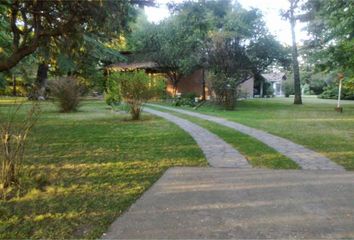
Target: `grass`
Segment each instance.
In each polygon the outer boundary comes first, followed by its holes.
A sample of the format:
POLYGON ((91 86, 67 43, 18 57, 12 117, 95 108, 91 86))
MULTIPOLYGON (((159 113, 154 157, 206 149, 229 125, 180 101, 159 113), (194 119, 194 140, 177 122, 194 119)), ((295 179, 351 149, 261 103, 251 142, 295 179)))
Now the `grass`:
MULTIPOLYGON (((61 114, 49 103, 42 104, 43 113, 30 138, 23 169, 22 185, 18 195, 10 200, 0 200, 0 239, 19 239, 36 238, 47 239, 80 238, 91 239, 98 238, 107 230, 108 226, 160 177, 167 168, 174 166, 206 166, 207 164, 201 151, 190 136, 173 124, 152 116, 144 115, 144 121, 127 121, 125 116, 111 113, 101 101, 85 101, 79 112, 67 114, 61 114)), ((0 112, 5 113, 10 100, 0 100, 0 112)))
MULTIPOLYGON (((296 105, 292 104, 293 99, 279 98, 272 99, 256 99, 239 101, 235 111, 227 111, 212 105, 205 105, 198 109, 198 112, 204 113, 225 118, 229 120, 241 123, 251 127, 264 130, 268 132, 291 140, 323 154, 344 167, 348 170, 354 170, 354 101, 343 101, 344 113, 339 113, 335 112, 336 101, 332 100, 324 100, 313 98, 304 98, 304 105, 296 105)), ((190 110, 194 110, 193 109, 185 107, 190 110)))
POLYGON ((252 166, 260 168, 281 169, 300 169, 297 163, 257 140, 252 137, 236 131, 227 127, 209 121, 179 113, 156 107, 151 107, 157 110, 171 113, 172 114, 188 120, 197 124, 215 134, 231 145, 236 149, 243 155, 244 155, 249 162, 252 166))

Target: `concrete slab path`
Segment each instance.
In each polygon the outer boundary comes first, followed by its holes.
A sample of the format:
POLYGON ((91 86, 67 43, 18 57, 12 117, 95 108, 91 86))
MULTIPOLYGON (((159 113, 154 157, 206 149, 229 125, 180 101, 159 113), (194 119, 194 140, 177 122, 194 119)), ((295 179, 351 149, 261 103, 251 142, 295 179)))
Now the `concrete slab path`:
POLYGON ((303 171, 246 169, 194 168, 174 168, 168 170, 130 209, 113 223, 107 233, 103 235, 104 239, 248 239, 293 239, 302 238, 309 239, 338 238, 354 239, 354 173, 333 171, 303 171))
POLYGON ((224 141, 214 134, 203 128, 191 122, 168 113, 162 112, 147 108, 145 108, 144 111, 164 118, 169 121, 173 122, 192 136, 202 150, 207 160, 211 166, 216 167, 228 167, 243 168, 243 169, 251 167, 245 157, 242 155, 230 145, 224 141))
POLYGON ((295 143, 291 141, 284 138, 273 135, 261 130, 256 129, 234 122, 218 117, 208 115, 185 110, 153 104, 148 104, 148 105, 168 110, 177 112, 191 116, 214 122, 219 124, 233 129, 243 133, 251 136, 255 138, 291 159, 299 164, 302 169, 311 170, 333 170, 344 171, 343 167, 335 163, 326 157, 320 154, 301 145, 295 143))

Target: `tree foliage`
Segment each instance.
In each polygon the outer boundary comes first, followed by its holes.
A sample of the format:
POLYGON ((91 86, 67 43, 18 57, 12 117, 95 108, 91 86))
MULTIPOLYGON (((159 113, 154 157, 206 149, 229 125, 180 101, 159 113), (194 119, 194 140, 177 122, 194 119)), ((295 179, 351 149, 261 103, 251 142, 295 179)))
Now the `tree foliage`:
POLYGON ((134 49, 139 53, 139 57, 146 60, 153 61, 159 65, 159 67, 164 69, 168 77, 171 81, 175 89, 176 89, 179 82, 183 75, 187 74, 196 68, 197 63, 195 60, 195 50, 198 44, 196 39, 192 39, 190 35, 184 27, 185 25, 173 18, 161 22, 159 25, 151 24, 147 25, 147 26, 134 34, 131 39, 135 44, 134 49))
POLYGON ((227 0, 212 0, 210 1, 188 1, 181 4, 170 5, 173 16, 158 24, 147 24, 132 35, 131 39, 135 51, 139 52, 142 58, 154 61, 166 69, 167 75, 176 89, 181 78, 197 69, 208 67, 213 73, 221 73, 224 77, 237 79, 235 87, 248 79, 254 74, 259 74, 263 71, 277 59, 283 63, 288 62, 288 57, 283 48, 267 31, 260 12, 256 10, 244 10, 240 4, 235 4, 227 0))
MULTIPOLYGON (((0 8, 1 14, 0 22, 1 28, 0 42, 7 48, 0 53, 0 71, 9 70, 25 57, 35 52, 39 47, 46 46, 54 41, 62 42, 69 39, 75 39, 85 34, 90 35, 95 35, 95 39, 108 38, 117 35, 127 28, 129 20, 134 17, 132 5, 137 3, 142 4, 151 4, 153 1, 137 1, 133 0, 127 1, 87 1, 73 0, 69 1, 19 0, 4 0, 0 8)), ((65 44, 60 46, 64 48, 65 44)))
POLYGON ((327 72, 335 71, 345 74, 344 89, 351 89, 354 81, 354 72, 353 68, 354 64, 354 5, 352 1, 348 0, 309 0, 302 6, 305 13, 301 16, 301 20, 306 22, 308 25, 307 29, 312 38, 305 43, 307 54, 307 60, 316 65, 317 70, 327 72))
POLYGON ((289 4, 289 9, 282 14, 284 18, 288 19, 290 24, 292 41, 292 65, 294 84, 294 104, 302 104, 301 90, 301 86, 300 71, 298 59, 298 50, 296 40, 295 28, 298 18, 299 4, 300 0, 288 0, 289 4))
POLYGON ((115 96, 120 96, 129 107, 132 120, 139 120, 142 107, 143 103, 147 101, 152 98, 157 97, 161 94, 164 88, 163 81, 153 76, 150 76, 143 71, 141 69, 140 71, 124 72, 118 72, 114 73, 109 76, 109 81, 112 82, 110 91, 118 91, 120 92, 115 92, 115 96))
POLYGON ((229 10, 225 16, 224 24, 218 29, 210 34, 206 46, 207 46, 208 66, 211 76, 211 84, 219 103, 223 104, 227 108, 232 110, 235 106, 239 85, 253 77, 257 78, 265 70, 276 61, 284 65, 289 63, 288 57, 286 49, 269 34, 262 19, 261 13, 256 9, 246 10, 238 6, 229 10))

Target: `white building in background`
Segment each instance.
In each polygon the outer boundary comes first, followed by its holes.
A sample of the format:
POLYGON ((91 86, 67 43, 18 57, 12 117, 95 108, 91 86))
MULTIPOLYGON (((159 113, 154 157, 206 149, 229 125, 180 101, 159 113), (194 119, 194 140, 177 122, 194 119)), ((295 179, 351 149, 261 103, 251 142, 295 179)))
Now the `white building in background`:
POLYGON ((283 96, 284 96, 283 89, 283 84, 286 79, 286 75, 287 74, 279 72, 281 73, 270 73, 262 74, 262 76, 267 82, 271 83, 272 86, 274 91, 274 96, 278 97, 283 96))

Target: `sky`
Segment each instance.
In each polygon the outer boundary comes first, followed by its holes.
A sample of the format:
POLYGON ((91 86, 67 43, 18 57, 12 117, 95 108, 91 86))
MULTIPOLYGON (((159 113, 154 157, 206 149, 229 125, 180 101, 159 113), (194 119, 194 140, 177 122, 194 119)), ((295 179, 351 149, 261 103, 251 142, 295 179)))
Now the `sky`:
MULTIPOLYGON (((277 37, 278 40, 284 44, 291 45, 291 37, 290 24, 286 21, 281 18, 279 13, 283 9, 287 9, 289 6, 288 0, 237 0, 244 8, 248 9, 252 8, 257 8, 261 10, 264 16, 264 19, 270 32, 277 37)), ((165 18, 169 16, 169 12, 165 4, 170 1, 164 0, 155 0, 159 4, 159 8, 147 7, 145 10, 149 21, 156 23, 165 18)), ((300 43, 307 38, 306 32, 300 30, 305 26, 298 22, 296 29, 297 42, 300 43)), ((174 2, 181 2, 184 0, 174 0, 174 2)))

